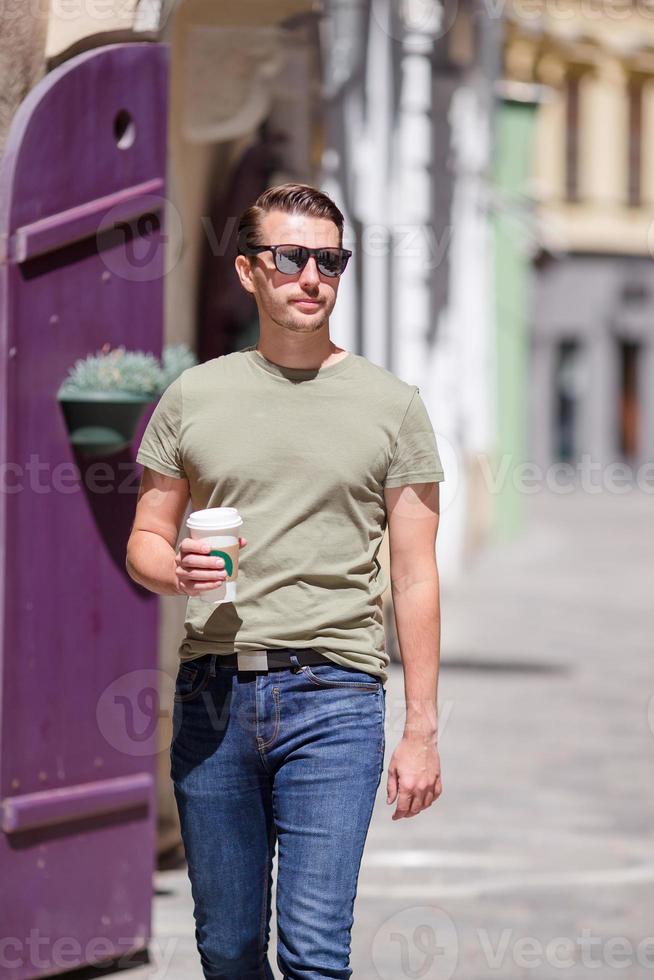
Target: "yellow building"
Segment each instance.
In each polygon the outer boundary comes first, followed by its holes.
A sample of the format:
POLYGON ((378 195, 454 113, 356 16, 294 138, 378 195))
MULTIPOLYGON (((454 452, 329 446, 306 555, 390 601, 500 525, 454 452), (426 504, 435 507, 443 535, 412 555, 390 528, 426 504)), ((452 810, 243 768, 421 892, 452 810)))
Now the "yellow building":
POLYGON ((530 446, 533 460, 543 464, 562 459, 578 465, 619 461, 632 467, 633 474, 654 452, 654 283, 651 264, 654 236, 654 5, 604 0, 511 0, 505 21, 504 74, 510 82, 545 86, 537 112, 536 140, 530 194, 535 199, 538 230, 534 244, 535 270, 531 308, 531 375, 530 446))

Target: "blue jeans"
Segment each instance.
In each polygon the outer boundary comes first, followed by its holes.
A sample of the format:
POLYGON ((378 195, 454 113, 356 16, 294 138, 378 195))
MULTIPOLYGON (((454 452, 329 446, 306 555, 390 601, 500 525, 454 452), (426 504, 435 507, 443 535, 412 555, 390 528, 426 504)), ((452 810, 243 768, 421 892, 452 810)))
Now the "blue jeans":
POLYGON ((174 696, 171 770, 194 903, 195 935, 205 979, 220 980, 273 980, 267 953, 270 929, 273 854, 278 843, 277 897, 277 964, 286 980, 349 979, 349 961, 354 902, 363 850, 383 769, 385 741, 384 730, 386 692, 379 677, 333 664, 298 665, 262 672, 239 672, 235 666, 220 666, 220 655, 209 654, 179 667, 174 696))

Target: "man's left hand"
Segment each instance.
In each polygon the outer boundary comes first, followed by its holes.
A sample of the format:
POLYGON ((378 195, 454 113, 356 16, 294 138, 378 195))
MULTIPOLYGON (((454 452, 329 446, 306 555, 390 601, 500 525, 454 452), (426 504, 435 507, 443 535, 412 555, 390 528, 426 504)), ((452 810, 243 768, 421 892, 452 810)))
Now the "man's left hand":
POLYGON ((403 737, 394 752, 389 765, 387 788, 387 804, 392 804, 397 798, 397 806, 392 818, 394 820, 417 815, 420 811, 429 807, 442 794, 441 771, 439 752, 433 737, 411 735, 403 737))

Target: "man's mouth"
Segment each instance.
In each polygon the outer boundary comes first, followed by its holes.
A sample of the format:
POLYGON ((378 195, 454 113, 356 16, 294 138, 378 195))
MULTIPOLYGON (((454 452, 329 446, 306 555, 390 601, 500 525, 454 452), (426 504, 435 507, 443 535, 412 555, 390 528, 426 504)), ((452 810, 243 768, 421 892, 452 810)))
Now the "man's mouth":
POLYGON ((301 299, 292 300, 293 303, 300 306, 304 306, 311 309, 316 309, 321 305, 321 301, 314 299, 305 298, 301 299))

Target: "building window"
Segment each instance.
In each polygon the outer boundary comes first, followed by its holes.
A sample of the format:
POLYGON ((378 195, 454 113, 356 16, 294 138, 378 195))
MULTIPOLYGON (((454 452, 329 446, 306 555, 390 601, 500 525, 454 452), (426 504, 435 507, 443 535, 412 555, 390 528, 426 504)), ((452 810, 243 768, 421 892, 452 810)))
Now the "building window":
POLYGON ((579 110, 581 74, 575 70, 568 74, 566 79, 565 154, 565 196, 567 201, 574 202, 579 201, 579 110))
POLYGON ((627 85, 628 101, 628 202, 630 206, 639 206, 641 201, 642 134, 643 100, 643 79, 639 76, 631 76, 627 85))

